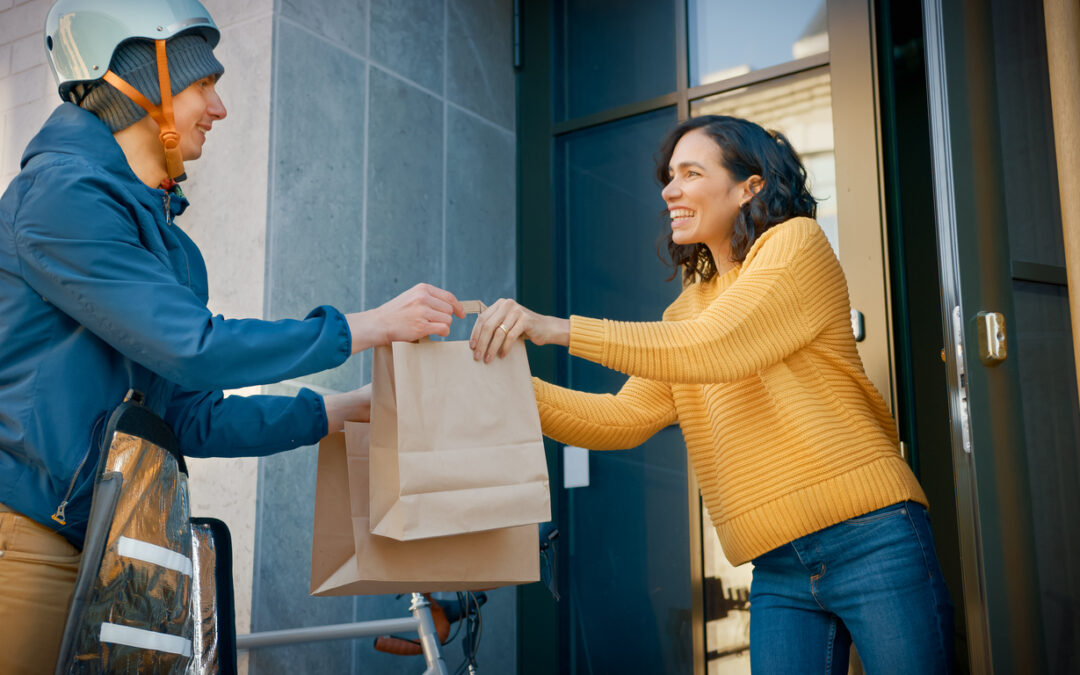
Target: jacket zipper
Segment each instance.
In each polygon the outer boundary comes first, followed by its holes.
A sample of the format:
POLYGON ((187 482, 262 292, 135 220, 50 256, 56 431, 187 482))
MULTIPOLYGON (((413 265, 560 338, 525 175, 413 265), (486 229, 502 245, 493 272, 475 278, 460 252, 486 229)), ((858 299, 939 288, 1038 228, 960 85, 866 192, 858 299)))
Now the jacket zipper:
MULTIPOLYGON (((171 196, 172 192, 166 189, 163 201, 167 226, 174 226, 174 221, 170 206, 171 204, 171 196)), ((190 259, 181 245, 180 250, 184 257, 186 276, 185 284, 190 288, 191 286, 191 276, 190 259)))
POLYGON ((96 420, 92 429, 90 441, 83 457, 76 469, 65 494, 55 513, 50 517, 60 525, 66 525, 66 521, 65 510, 80 474, 92 451, 97 430, 104 419, 104 414, 96 420))

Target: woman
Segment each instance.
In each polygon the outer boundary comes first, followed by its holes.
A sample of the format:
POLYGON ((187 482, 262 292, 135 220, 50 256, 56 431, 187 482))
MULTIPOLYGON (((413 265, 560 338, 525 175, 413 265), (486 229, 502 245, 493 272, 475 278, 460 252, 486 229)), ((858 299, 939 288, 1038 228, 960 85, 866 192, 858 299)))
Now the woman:
POLYGON ((806 187, 806 171, 785 137, 735 117, 709 116, 689 119, 674 129, 663 144, 656 172, 671 221, 666 246, 684 281, 684 289, 657 323, 627 323, 573 316, 568 320, 536 314, 510 299, 499 300, 478 319, 471 340, 475 358, 489 361, 522 335, 537 344, 568 345, 570 353, 631 375, 617 396, 577 393, 535 379, 535 391, 545 434, 563 443, 598 449, 632 448, 672 422, 680 422, 691 463, 726 555, 733 564, 755 563, 751 594, 751 662, 754 673, 803 672, 845 673, 852 638, 869 673, 945 673, 951 669, 952 609, 931 541, 924 493, 898 451, 898 437, 887 406, 865 374, 852 337, 846 279, 815 217, 815 202, 806 187))
POLYGON ((223 396, 221 390, 276 382, 339 366, 352 354, 378 344, 448 333, 453 314, 465 315, 452 294, 423 284, 370 311, 348 314, 323 305, 299 321, 228 320, 207 310, 207 276, 200 250, 175 222, 188 204, 176 181, 184 179, 183 163, 199 158, 208 133, 227 114, 215 86, 224 69, 212 53, 220 34, 206 10, 195 0, 58 0, 48 16, 45 41, 63 101, 26 149, 20 171, 0 201, 0 493, 0 673, 37 673, 53 671, 83 541, 105 421, 130 388, 143 392, 147 405, 173 428, 183 452, 191 456, 260 456, 311 444, 342 427, 345 419, 368 419, 369 389, 325 397, 305 388, 295 396, 223 396))

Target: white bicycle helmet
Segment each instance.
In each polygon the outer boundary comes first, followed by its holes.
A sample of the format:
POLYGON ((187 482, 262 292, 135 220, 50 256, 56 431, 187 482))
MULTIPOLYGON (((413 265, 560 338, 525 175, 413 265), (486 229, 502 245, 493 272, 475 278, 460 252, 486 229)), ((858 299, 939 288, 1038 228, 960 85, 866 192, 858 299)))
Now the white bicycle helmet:
POLYGON ((45 37, 49 62, 57 82, 61 100, 70 100, 70 92, 77 84, 101 79, 108 68, 116 47, 127 39, 165 40, 188 31, 200 33, 213 49, 219 41, 220 33, 210 14, 198 0, 56 0, 46 18, 45 37))
POLYGON ((77 103, 85 93, 83 85, 103 79, 148 112, 158 124, 170 180, 183 180, 184 173, 178 134, 175 130, 165 44, 170 38, 187 33, 198 33, 213 49, 220 39, 220 33, 209 13, 198 0, 56 0, 46 17, 45 38, 49 61, 62 100, 77 103), (149 40, 156 43, 161 105, 155 105, 140 92, 109 69, 115 51, 123 42, 137 38, 149 40))

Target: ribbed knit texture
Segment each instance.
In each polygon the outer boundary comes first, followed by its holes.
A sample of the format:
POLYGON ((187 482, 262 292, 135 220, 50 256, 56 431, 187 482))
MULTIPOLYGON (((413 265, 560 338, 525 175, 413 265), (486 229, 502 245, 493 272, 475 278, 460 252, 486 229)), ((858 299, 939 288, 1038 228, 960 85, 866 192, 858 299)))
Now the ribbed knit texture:
POLYGON ((564 443, 600 450, 633 447, 676 420, 681 425, 691 463, 726 556, 736 566, 801 536, 905 499, 928 504, 923 491, 899 452, 896 428, 884 400, 866 376, 851 331, 849 298, 844 274, 827 239, 815 221, 800 217, 775 226, 757 241, 741 265, 708 282, 689 285, 665 312, 662 322, 627 323, 571 316, 570 352, 632 376, 616 396, 571 391, 536 379, 534 383, 544 434, 564 443))
MULTIPOLYGON (((224 68, 216 58, 210 45, 201 35, 189 33, 174 37, 166 42, 166 54, 168 62, 171 93, 175 95, 197 81, 209 76, 223 74, 224 68)), ((110 65, 111 70, 134 87, 156 105, 160 105, 161 97, 158 79, 155 43, 149 40, 135 39, 122 43, 114 52, 110 65)), ((105 81, 99 81, 80 102, 81 107, 94 113, 115 133, 142 119, 147 112, 105 81)))

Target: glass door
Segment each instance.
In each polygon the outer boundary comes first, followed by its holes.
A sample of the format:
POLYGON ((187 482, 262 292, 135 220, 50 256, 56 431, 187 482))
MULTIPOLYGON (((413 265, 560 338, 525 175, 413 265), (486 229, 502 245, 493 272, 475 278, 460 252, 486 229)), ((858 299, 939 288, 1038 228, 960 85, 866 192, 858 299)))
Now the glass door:
MULTIPOLYGON (((666 224, 652 163, 662 137, 677 121, 701 114, 735 114, 784 133, 804 158, 819 205, 819 220, 845 267, 862 341, 858 345, 868 372, 888 401, 893 398, 884 263, 869 0, 769 0, 750 4, 724 0, 567 0, 525 7, 522 47, 534 50, 538 36, 547 36, 550 54, 528 53, 519 73, 521 298, 541 311, 629 320, 656 320, 680 290, 655 255, 666 224)), ((559 634, 546 639, 558 650, 560 672, 654 672, 749 673, 747 600, 751 568, 729 566, 687 468, 685 445, 674 427, 633 450, 589 454, 589 486, 558 490, 560 448, 554 448, 557 524, 565 536, 560 562, 559 634)), ((537 354, 533 372, 577 389, 613 394, 626 378, 582 360, 537 354)))

